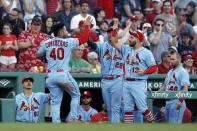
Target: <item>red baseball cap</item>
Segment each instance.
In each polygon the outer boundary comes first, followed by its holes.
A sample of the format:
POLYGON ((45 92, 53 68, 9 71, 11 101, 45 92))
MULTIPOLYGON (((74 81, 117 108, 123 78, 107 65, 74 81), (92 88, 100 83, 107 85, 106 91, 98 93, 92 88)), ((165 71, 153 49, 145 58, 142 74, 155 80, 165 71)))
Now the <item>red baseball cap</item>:
POLYGON ((114 28, 110 27, 107 32, 107 33, 111 33, 112 36, 116 36, 118 34, 117 29, 112 29, 114 28))
POLYGON ((144 39, 144 35, 140 32, 142 31, 136 30, 138 31, 130 32, 129 31, 130 35, 131 36, 137 38, 141 43, 144 39))
MULTIPOLYGON (((84 21, 82 19, 79 23, 79 27, 85 26, 84 25, 84 21)), ((92 24, 91 23, 90 28, 93 28, 94 25, 92 24)))
POLYGON ((131 16, 130 19, 130 21, 138 21, 138 17, 136 16, 131 16))
POLYGON ((81 94, 82 97, 87 96, 87 97, 91 97, 91 93, 88 91, 83 91, 81 94))
POLYGON ((183 59, 183 61, 187 61, 189 59, 193 59, 192 55, 185 55, 183 59))
POLYGON ((22 83, 23 83, 27 80, 33 81, 32 82, 33 84, 34 81, 32 77, 25 77, 22 79, 22 83))
POLYGON ((33 17, 32 21, 32 25, 41 26, 42 22, 42 20, 40 16, 37 15, 33 17))

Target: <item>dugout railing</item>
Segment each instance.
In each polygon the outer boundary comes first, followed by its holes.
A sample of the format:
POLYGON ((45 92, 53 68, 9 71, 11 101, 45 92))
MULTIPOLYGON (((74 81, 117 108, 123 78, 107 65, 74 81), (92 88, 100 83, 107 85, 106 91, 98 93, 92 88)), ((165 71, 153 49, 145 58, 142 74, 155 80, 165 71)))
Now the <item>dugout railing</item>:
MULTIPOLYGON (((45 87, 45 82, 46 74, 44 73, 40 73, 18 72, 14 73, 6 72, 1 72, 0 75, 0 122, 13 122, 15 119, 14 110, 15 112, 15 103, 14 96, 22 91, 22 84, 21 82, 23 77, 28 76, 30 76, 34 78, 34 82, 33 89, 34 92, 48 92, 48 91, 45 87)), ((160 91, 160 92, 157 91, 164 81, 165 75, 161 75, 157 74, 155 75, 151 75, 148 80, 148 104, 151 109, 153 109, 153 101, 157 100, 158 101, 159 99, 159 104, 161 99, 167 99, 182 98, 195 101, 191 104, 196 103, 197 103, 197 76, 191 75, 190 76, 190 80, 191 84, 189 88, 189 92, 185 93, 181 92, 164 92, 160 91)), ((81 90, 91 90, 93 99, 93 104, 97 109, 101 105, 103 101, 102 100, 101 89, 100 91, 101 85, 100 81, 101 79, 101 75, 87 74, 72 74, 77 81, 79 85, 81 90)), ((65 93, 64 98, 61 110, 68 113, 69 109, 69 104, 70 100, 68 96, 65 93)), ((39 121, 43 122, 47 115, 46 111, 51 111, 47 109, 44 114, 44 111, 41 112, 41 115, 39 121)), ((194 107, 196 107, 197 108, 196 104, 194 107)))

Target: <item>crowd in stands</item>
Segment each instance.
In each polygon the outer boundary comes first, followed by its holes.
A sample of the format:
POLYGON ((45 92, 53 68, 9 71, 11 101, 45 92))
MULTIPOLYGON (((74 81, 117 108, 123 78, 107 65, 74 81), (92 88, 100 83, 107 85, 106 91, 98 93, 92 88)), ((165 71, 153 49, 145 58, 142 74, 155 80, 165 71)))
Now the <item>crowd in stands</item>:
MULTIPOLYGON (((56 23, 61 22, 65 24, 70 37, 76 37, 83 34, 84 24, 84 20, 89 16, 91 16, 92 23, 89 36, 90 40, 99 44, 108 41, 107 30, 112 27, 117 30, 120 44, 124 44, 128 37, 129 31, 141 30, 145 38, 142 44, 146 48, 150 49, 153 54, 158 65, 158 74, 166 74, 170 68, 171 69, 169 57, 172 52, 175 51, 180 53, 182 57, 182 62, 185 69, 191 74, 197 74, 197 4, 196 0, 0 0, 0 67, 0 71, 12 72, 19 71, 41 72, 45 72, 45 63, 42 61, 37 59, 35 55, 39 47, 43 41, 54 37, 53 31, 53 27, 56 23)), ((81 73, 81 72, 88 73, 100 74, 101 70, 98 55, 89 48, 87 44, 86 44, 77 48, 72 51, 72 57, 70 61, 70 72, 81 73)))

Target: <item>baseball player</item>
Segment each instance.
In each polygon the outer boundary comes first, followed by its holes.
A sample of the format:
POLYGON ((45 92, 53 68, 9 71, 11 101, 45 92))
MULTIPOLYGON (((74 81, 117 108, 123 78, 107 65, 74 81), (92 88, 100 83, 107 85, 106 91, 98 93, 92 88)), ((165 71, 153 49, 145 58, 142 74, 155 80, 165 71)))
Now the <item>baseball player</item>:
POLYGON ((69 94, 71 97, 70 111, 68 116, 67 119, 68 122, 74 121, 78 121, 78 109, 80 100, 80 96, 79 87, 77 83, 70 74, 69 72, 69 68, 68 66, 72 49, 86 42, 87 42, 89 31, 89 26, 91 23, 90 17, 88 17, 85 22, 86 25, 84 30, 84 34, 82 37, 78 38, 64 38, 66 37, 68 33, 64 24, 60 23, 57 24, 54 28, 54 35, 55 37, 46 41, 44 41, 37 53, 37 57, 41 58, 44 54, 45 55, 48 62, 47 70, 48 74, 46 81, 46 84, 49 89, 51 94, 52 94, 52 122, 55 123, 59 123, 61 122, 60 117, 60 108, 62 100, 63 95, 63 91, 66 90, 69 94))
POLYGON ((100 59, 101 65, 101 70, 102 78, 101 82, 102 92, 103 99, 107 109, 109 121, 111 123, 119 123, 120 121, 120 108, 122 92, 123 76, 124 72, 123 71, 124 62, 122 58, 122 54, 119 51, 109 44, 110 43, 118 44, 118 36, 117 31, 116 31, 111 28, 108 30, 108 34, 109 42, 95 44, 90 41, 89 40, 88 44, 94 51, 98 53, 100 59))
POLYGON ((142 48, 141 42, 142 42, 144 38, 142 33, 139 30, 134 32, 130 32, 130 36, 127 41, 126 44, 121 45, 117 44, 112 45, 123 54, 123 56, 125 63, 126 72, 125 79, 123 87, 123 93, 124 99, 123 97, 124 103, 124 121, 125 123, 129 123, 133 122, 133 114, 135 103, 139 111, 139 112, 143 113, 143 114, 145 118, 148 122, 152 122, 154 119, 152 114, 150 110, 147 106, 147 82, 148 74, 152 74, 152 73, 156 72, 157 68, 153 55, 150 51, 143 47, 142 48))
POLYGON ((24 79, 23 77, 22 84, 23 88, 23 92, 17 95, 16 96, 16 121, 19 122, 28 122, 37 123, 38 121, 41 108, 40 107, 44 104, 48 102, 50 98, 50 96, 49 94, 41 93, 42 92, 34 93, 32 92, 33 82, 34 81, 33 78, 29 77, 25 77, 24 79))
MULTIPOLYGON (((164 84, 165 85, 160 88, 161 92, 162 90, 169 91, 181 91, 186 92, 188 91, 188 87, 190 84, 189 79, 189 75, 187 71, 182 67, 181 62, 181 55, 176 52, 172 54, 171 53, 170 62, 173 67, 167 74, 164 84)), ((170 123, 182 123, 183 115, 186 108, 185 100, 181 99, 171 99, 166 101, 165 114, 166 112, 166 121, 170 123)))
POLYGON ((92 116, 97 113, 98 113, 98 111, 91 107, 90 104, 92 99, 91 97, 91 93, 88 91, 83 91, 81 94, 81 105, 79 107, 79 121, 85 122, 89 122, 90 121, 92 116))

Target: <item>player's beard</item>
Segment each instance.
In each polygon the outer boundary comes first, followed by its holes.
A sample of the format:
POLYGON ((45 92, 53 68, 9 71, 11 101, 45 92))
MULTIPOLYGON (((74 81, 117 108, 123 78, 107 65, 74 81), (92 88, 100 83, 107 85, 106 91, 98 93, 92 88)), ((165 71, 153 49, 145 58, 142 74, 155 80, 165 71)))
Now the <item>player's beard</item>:
POLYGON ((177 68, 179 65, 179 63, 177 62, 172 64, 171 64, 173 68, 177 68))
POLYGON ((91 101, 89 102, 83 102, 84 105, 90 105, 91 101))
POLYGON ((130 41, 132 42, 128 45, 131 47, 134 47, 135 46, 137 42, 135 41, 130 41))

